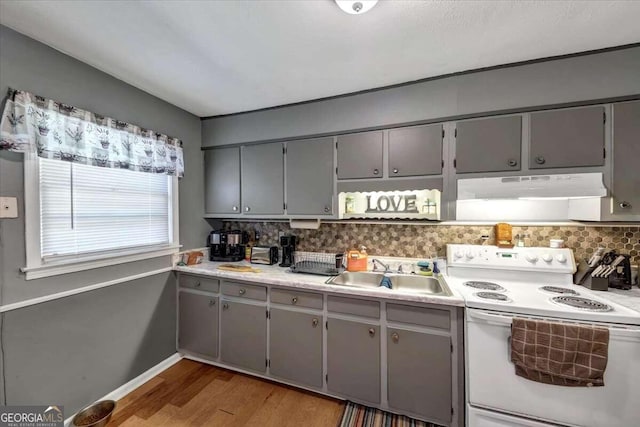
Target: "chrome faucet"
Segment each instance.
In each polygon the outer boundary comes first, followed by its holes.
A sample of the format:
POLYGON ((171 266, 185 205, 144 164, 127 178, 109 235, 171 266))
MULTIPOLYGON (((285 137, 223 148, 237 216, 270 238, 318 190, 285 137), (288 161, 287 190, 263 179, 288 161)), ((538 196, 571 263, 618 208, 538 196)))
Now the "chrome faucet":
POLYGON ((377 264, 384 268, 384 273, 386 273, 390 271, 390 269, 389 265, 386 264, 375 258, 372 258, 373 267, 373 271, 377 271, 377 264))

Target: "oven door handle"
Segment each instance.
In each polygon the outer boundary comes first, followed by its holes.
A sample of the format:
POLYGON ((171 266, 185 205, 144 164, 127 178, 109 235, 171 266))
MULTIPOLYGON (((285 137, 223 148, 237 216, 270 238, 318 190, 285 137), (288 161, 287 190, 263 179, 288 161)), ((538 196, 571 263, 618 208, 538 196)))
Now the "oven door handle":
POLYGON ((513 316, 508 316, 469 309, 467 309, 467 313, 470 318, 482 321, 489 324, 501 326, 511 326, 513 316))
MULTIPOLYGON (((512 322, 513 316, 498 314, 471 309, 467 309, 467 314, 470 321, 481 321, 488 324, 500 326, 510 326, 512 322)), ((624 341, 640 342, 640 328, 632 326, 620 326, 608 325, 610 337, 624 341)), ((538 320, 545 320, 543 317, 538 320)), ((555 320, 549 319, 550 322, 555 320)))

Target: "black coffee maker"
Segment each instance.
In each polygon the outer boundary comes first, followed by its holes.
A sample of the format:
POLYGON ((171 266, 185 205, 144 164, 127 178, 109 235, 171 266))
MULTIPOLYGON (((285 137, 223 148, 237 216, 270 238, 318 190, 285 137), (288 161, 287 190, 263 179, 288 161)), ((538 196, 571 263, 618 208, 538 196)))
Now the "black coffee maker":
POLYGON ((282 261, 278 266, 285 267, 289 267, 294 263, 293 256, 296 249, 296 236, 290 235, 280 236, 280 245, 282 249, 282 261))
POLYGON ((247 233, 239 230, 233 230, 229 231, 221 230, 214 230, 209 235, 207 241, 207 245, 209 248, 209 261, 227 261, 231 262, 240 261, 245 259, 245 252, 248 239, 247 233))

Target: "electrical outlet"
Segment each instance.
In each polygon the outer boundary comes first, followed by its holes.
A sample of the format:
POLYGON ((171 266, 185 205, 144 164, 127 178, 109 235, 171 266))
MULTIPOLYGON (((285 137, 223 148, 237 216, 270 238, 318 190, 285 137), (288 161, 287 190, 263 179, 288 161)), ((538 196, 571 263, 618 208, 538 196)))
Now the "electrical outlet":
POLYGON ((17 197, 0 197, 0 218, 18 218, 17 197))

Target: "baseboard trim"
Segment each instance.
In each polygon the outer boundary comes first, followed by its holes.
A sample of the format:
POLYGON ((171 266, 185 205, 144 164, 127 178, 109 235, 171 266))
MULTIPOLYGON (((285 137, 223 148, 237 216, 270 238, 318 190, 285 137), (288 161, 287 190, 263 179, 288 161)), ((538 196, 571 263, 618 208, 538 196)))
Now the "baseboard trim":
MULTIPOLYGON (((99 399, 97 400, 119 400, 157 375, 180 361, 183 357, 181 354, 177 352, 146 371, 99 399)), ((75 413, 66 419, 64 423, 65 427, 70 427, 72 420, 76 413, 75 413)))

